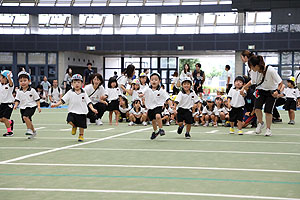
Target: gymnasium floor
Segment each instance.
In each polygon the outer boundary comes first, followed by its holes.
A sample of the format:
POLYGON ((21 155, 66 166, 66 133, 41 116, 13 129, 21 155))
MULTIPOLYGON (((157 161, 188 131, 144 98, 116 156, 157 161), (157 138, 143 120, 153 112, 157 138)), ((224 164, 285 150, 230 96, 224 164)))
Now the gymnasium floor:
MULTIPOLYGON (((107 113, 104 117, 104 125, 100 127, 93 125, 89 126, 85 133, 85 140, 82 144, 77 142, 77 136, 71 136, 70 127, 65 122, 67 109, 42 109, 42 113, 36 113, 34 117, 34 123, 39 135, 33 140, 27 140, 24 134, 25 126, 21 123, 19 110, 13 112, 13 118, 16 122, 14 137, 6 138, 0 137, 0 200, 17 199, 45 199, 108 199, 112 200, 129 199, 147 200, 158 199, 170 200, 195 199, 215 200, 232 199, 300 199, 300 111, 296 112, 296 126, 287 125, 287 115, 286 111, 281 111, 284 123, 273 125, 273 137, 268 137, 253 134, 254 129, 244 129, 246 134, 242 136, 228 134, 228 128, 220 127, 216 128, 192 127, 191 139, 187 140, 181 135, 176 134, 177 126, 173 125, 165 128, 167 136, 159 137, 152 142, 149 138, 152 131, 151 126, 136 126, 130 127, 125 123, 111 126, 107 124, 107 113)), ((1 133, 5 131, 3 123, 1 125, 1 133)))

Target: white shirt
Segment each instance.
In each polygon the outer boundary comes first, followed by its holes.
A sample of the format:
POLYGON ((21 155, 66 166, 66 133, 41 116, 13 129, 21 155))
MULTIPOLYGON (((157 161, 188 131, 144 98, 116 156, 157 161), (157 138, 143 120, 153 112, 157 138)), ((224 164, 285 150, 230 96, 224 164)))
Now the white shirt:
POLYGON ((223 114, 228 114, 230 110, 230 109, 225 106, 221 109, 221 112, 225 113, 223 114))
POLYGON ((137 100, 137 99, 141 101, 143 100, 139 97, 139 93, 142 93, 142 90, 133 90, 132 97, 132 101, 137 100))
POLYGON ((126 78, 128 77, 123 75, 119 77, 118 78, 117 80, 118 86, 121 90, 122 94, 124 92, 121 87, 122 84, 126 89, 127 83, 131 84, 132 80, 128 78, 126 78))
POLYGON ((193 79, 192 76, 192 72, 189 72, 185 73, 183 69, 180 75, 180 80, 182 80, 186 77, 191 77, 189 78, 193 79))
POLYGON ((119 96, 123 95, 121 93, 121 89, 119 88, 107 88, 107 93, 108 97, 107 99, 110 103, 112 100, 116 100, 120 97, 119 96))
POLYGON ((177 107, 180 108, 187 109, 191 109, 194 105, 195 104, 199 102, 199 98, 194 91, 193 92, 191 89, 190 94, 188 94, 182 91, 180 91, 175 101, 176 102, 178 103, 177 107))
POLYGON ((122 113, 126 113, 131 110, 131 106, 129 106, 126 108, 124 108, 119 105, 119 111, 122 113))
POLYGON ((52 98, 55 103, 59 101, 60 99, 60 95, 62 95, 62 89, 58 87, 57 88, 51 87, 53 88, 50 88, 49 92, 49 96, 52 96, 52 98))
POLYGON ((68 103, 68 111, 72 113, 79 114, 87 114, 88 112, 88 108, 87 106, 91 103, 92 103, 86 92, 82 89, 80 94, 77 94, 74 89, 70 89, 62 98, 62 102, 64 103, 68 103))
POLYGON ((180 87, 177 87, 177 84, 179 80, 179 77, 173 77, 172 82, 173 85, 174 83, 174 87, 178 88, 180 87))
POLYGON ((283 94, 284 94, 286 98, 293 98, 296 102, 297 98, 300 98, 300 93, 298 89, 296 88, 284 88, 283 94))
POLYGON ((145 99, 145 105, 147 109, 153 109, 160 106, 163 106, 165 102, 169 99, 169 96, 167 92, 159 87, 158 89, 154 90, 153 91, 151 87, 144 89, 143 91, 145 99))
POLYGON ((251 83, 252 85, 257 84, 259 84, 261 81, 263 77, 263 74, 258 72, 254 72, 252 69, 249 73, 249 75, 251 79, 251 83))
MULTIPOLYGON (((233 79, 232 73, 229 69, 227 72, 226 70, 226 76, 227 78, 230 77, 230 79, 229 84, 233 84, 234 80, 233 79)), ((227 81, 227 79, 225 80, 227 81)))
POLYGON ((31 108, 38 106, 37 105, 37 101, 41 100, 38 94, 35 89, 34 89, 30 87, 25 91, 23 91, 21 87, 18 91, 17 89, 16 99, 14 100, 19 101, 20 104, 19 105, 20 109, 31 108))
MULTIPOLYGON (((256 88, 268 91, 270 90, 274 90, 278 89, 278 86, 279 84, 282 80, 278 73, 277 72, 272 66, 268 66, 267 72, 266 73, 265 78, 263 83, 256 88)), ((259 84, 261 81, 263 76, 261 76, 261 79, 255 84, 259 84)))
POLYGON ((144 85, 141 84, 140 86, 140 90, 144 90, 144 89, 149 87, 147 83, 144 85))
MULTIPOLYGON (((243 107, 245 105, 245 101, 243 96, 240 94, 240 90, 238 89, 237 91, 235 88, 231 88, 228 94, 228 98, 232 98, 231 99, 230 103, 232 107, 236 108, 243 107)), ((246 94, 246 91, 243 92, 246 94)))
POLYGON ((95 90, 92 84, 86 85, 84 89, 91 100, 93 104, 99 103, 100 102, 100 98, 103 96, 108 96, 107 92, 103 86, 102 85, 97 88, 95 92, 95 90))
POLYGON ((14 102, 14 98, 12 94, 14 87, 14 85, 10 86, 9 87, 9 83, 8 83, 4 85, 0 84, 1 85, 0 88, 0 104, 3 103, 12 103, 14 102))
POLYGON ((203 109, 202 114, 205 115, 203 114, 212 115, 214 114, 215 116, 219 116, 219 112, 216 106, 215 105, 213 111, 209 110, 208 107, 209 106, 205 106, 203 109))
POLYGON ((145 113, 145 112, 144 108, 141 107, 139 111, 136 111, 134 107, 129 111, 129 115, 130 114, 136 115, 134 116, 140 115, 144 113, 145 113))

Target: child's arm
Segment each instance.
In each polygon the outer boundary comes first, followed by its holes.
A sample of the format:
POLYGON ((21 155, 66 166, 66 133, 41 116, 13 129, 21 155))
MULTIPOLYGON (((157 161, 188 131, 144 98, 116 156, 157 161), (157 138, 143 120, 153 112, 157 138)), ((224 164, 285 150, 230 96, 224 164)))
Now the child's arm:
POLYGON ((65 103, 61 102, 63 101, 61 99, 60 101, 54 104, 51 104, 51 106, 52 108, 57 107, 65 103))
POLYGON ((20 102, 17 100, 16 100, 14 104, 14 109, 16 110, 20 102))
POLYGON ((13 72, 10 72, 7 76, 10 88, 11 87, 13 87, 13 82, 11 78, 11 73, 13 72))
POLYGON ((231 103, 230 105, 231 101, 231 98, 228 98, 228 108, 231 109, 231 103))
POLYGON ((40 103, 39 99, 37 102, 37 106, 39 113, 41 112, 40 103))
POLYGON ((88 107, 89 105, 89 107, 92 111, 93 112, 96 114, 98 114, 98 111, 95 109, 94 108, 92 104, 93 103, 89 103, 88 107))

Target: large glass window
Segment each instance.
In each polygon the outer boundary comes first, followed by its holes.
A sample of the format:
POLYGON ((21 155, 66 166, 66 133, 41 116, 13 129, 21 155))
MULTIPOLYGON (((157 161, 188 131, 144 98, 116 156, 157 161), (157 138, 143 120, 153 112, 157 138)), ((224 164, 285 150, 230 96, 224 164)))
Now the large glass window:
POLYGON ((0 52, 0 64, 12 64, 13 62, 13 53, 4 52, 0 52))

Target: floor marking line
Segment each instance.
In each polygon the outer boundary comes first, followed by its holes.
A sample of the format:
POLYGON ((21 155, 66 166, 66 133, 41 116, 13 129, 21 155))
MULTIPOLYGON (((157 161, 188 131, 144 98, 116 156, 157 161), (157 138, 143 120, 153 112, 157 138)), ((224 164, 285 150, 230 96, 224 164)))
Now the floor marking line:
POLYGON ((207 133, 216 133, 220 131, 218 130, 211 130, 213 131, 204 132, 207 133))
POLYGON ((274 181, 256 180, 236 179, 227 179, 211 178, 191 177, 178 177, 158 176, 129 176, 115 175, 95 174, 31 174, 11 173, 0 173, 0 176, 14 176, 35 177, 81 177, 102 178, 118 178, 139 179, 153 179, 174 180, 184 180, 203 181, 207 181, 228 182, 236 182, 249 183, 253 183, 284 184, 290 184, 292 185, 297 184, 295 185, 300 184, 300 182, 279 181, 274 181))
POLYGON ((129 131, 130 132, 121 133, 116 135, 110 136, 103 138, 102 138, 95 140, 85 142, 72 145, 70 145, 62 147, 56 148, 49 150, 36 153, 23 156, 12 159, 7 160, 5 161, 1 161, 0 164, 5 163, 9 163, 17 161, 22 160, 33 157, 50 153, 67 149, 74 147, 81 146, 88 144, 89 144, 101 141, 107 140, 118 137, 142 131, 151 129, 152 127, 148 128, 146 128, 137 130, 129 131))
POLYGON ((98 132, 102 132, 112 130, 115 128, 108 128, 106 129, 92 130, 87 130, 89 131, 98 132))
MULTIPOLYGON (((271 144, 295 144, 299 145, 300 143, 300 142, 277 142, 259 141, 249 141, 237 140, 239 141, 233 140, 202 140, 192 139, 188 141, 191 142, 218 142, 223 143, 221 142, 228 143, 254 143, 271 144)), ((144 141, 148 139, 140 138, 116 138, 112 140, 122 140, 139 141, 144 141)), ((182 138, 183 139, 175 139, 169 138, 171 139, 159 139, 162 140, 167 141, 171 141, 186 142, 186 139, 182 138)))
POLYGON ((47 128, 45 127, 37 127, 39 128, 35 128, 35 130, 39 130, 47 128))
POLYGON ((288 170, 267 169, 257 169, 237 168, 228 168, 208 167, 200 167, 194 166, 196 167, 186 166, 163 166, 143 165, 132 165, 102 164, 63 164, 55 163, 57 164, 51 163, 6 163, 0 162, 0 165, 9 165, 36 166, 52 166, 73 167, 105 167, 126 168, 142 168, 163 169, 180 169, 201 170, 206 170, 227 171, 241 171, 256 172, 260 172, 281 173, 291 173, 300 174, 300 171, 288 170))
POLYGON ((247 199, 245 198, 252 199, 265 199, 270 200, 268 199, 277 200, 300 200, 300 199, 296 198, 277 197, 263 196, 240 195, 230 194, 219 194, 201 193, 197 193, 177 192, 172 192, 152 191, 145 191, 125 190, 106 190, 86 189, 62 189, 56 188, 58 189, 52 188, 0 188, 0 190, 5 191, 33 191, 54 192, 73 192, 94 193, 113 193, 134 194, 148 194, 155 195, 153 194, 160 195, 167 195, 188 196, 196 196, 217 197, 223 197, 232 198, 247 199))

